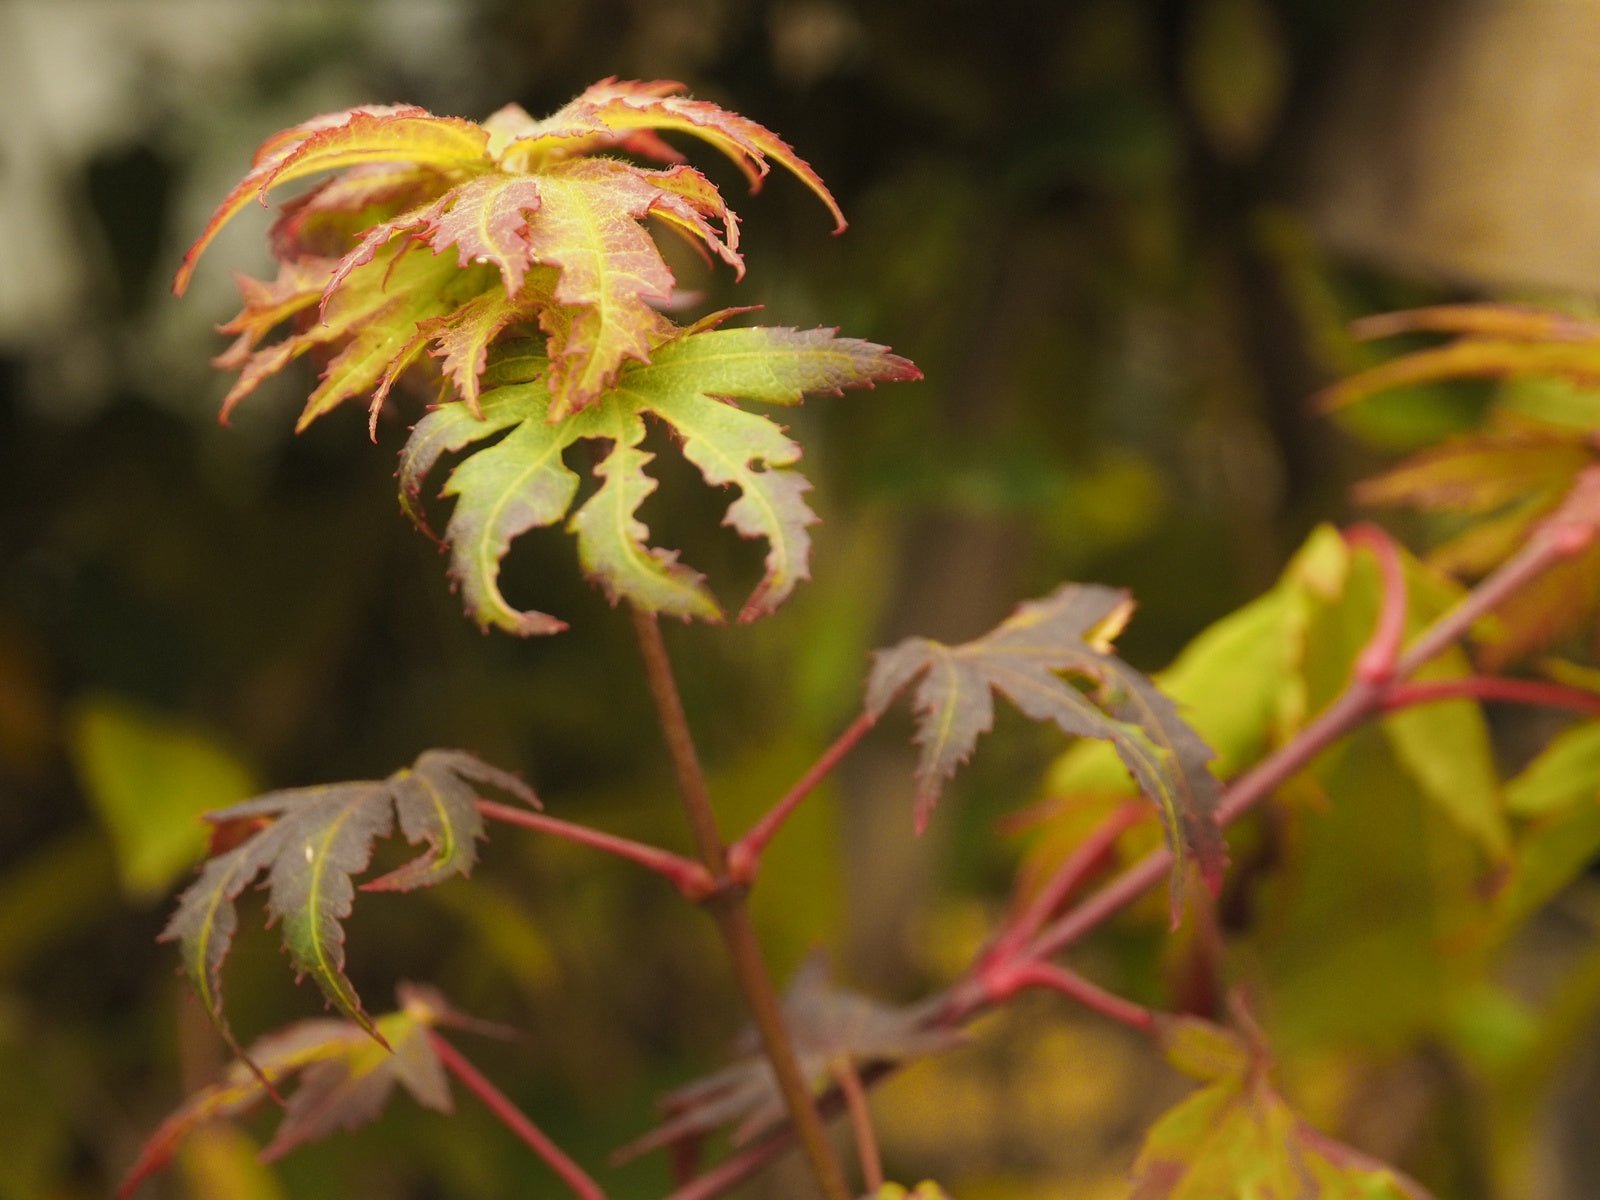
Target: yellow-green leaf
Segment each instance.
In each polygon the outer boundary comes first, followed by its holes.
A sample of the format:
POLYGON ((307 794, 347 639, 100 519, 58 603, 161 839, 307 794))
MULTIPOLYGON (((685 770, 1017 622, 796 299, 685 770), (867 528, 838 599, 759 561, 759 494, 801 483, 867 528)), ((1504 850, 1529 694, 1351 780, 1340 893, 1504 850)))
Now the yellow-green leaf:
POLYGON ((71 732, 75 762, 92 805, 113 840, 123 889, 137 900, 151 900, 163 894, 181 874, 204 856, 207 836, 202 814, 241 800, 256 790, 250 772, 213 737, 195 724, 153 712, 112 696, 94 696, 77 704, 71 732))

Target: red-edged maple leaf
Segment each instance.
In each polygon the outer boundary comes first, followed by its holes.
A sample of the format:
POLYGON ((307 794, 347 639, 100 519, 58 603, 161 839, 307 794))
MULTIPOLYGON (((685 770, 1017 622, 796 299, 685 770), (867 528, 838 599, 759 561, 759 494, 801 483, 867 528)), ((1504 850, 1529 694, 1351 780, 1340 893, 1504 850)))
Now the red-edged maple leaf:
MULTIPOLYGON (((856 1070, 874 1063, 896 1063, 937 1053, 959 1042, 960 1034, 928 1026, 922 1009, 891 1007, 838 986, 830 979, 827 960, 813 953, 797 971, 783 997, 782 1008, 801 1070, 809 1085, 819 1092, 826 1089, 842 1065, 856 1070)), ((734 1144, 744 1144, 783 1121, 787 1109, 771 1067, 752 1030, 747 1032, 736 1047, 739 1058, 729 1066, 667 1095, 660 1104, 667 1117, 662 1124, 615 1153, 619 1162, 732 1125, 734 1144)))
POLYGON ((675 81, 635 82, 610 78, 597 83, 548 118, 537 122, 512 105, 487 121, 493 130, 491 145, 501 162, 509 167, 536 168, 537 164, 618 147, 666 162, 682 161, 676 150, 652 136, 658 129, 686 133, 708 142, 736 163, 754 191, 770 170, 769 158, 793 172, 821 199, 835 218, 837 233, 847 225, 833 197, 814 171, 781 139, 757 123, 708 103, 679 95, 686 87, 675 81))
POLYGON ((404 369, 426 365, 425 349, 445 359, 445 376, 458 397, 475 406, 482 369, 494 343, 515 323, 535 321, 548 338, 549 418, 556 422, 597 402, 626 362, 643 362, 671 328, 656 310, 671 299, 675 282, 645 224, 652 218, 742 273, 737 219, 713 185, 656 135, 657 129, 693 135, 734 159, 754 187, 776 162, 803 179, 844 226, 831 194, 793 150, 764 127, 710 104, 678 96, 681 85, 606 80, 543 122, 509 107, 480 125, 407 106, 352 109, 314 119, 270 139, 186 255, 173 286, 181 294, 216 232, 251 200, 283 184, 328 171, 343 172, 284 205, 270 241, 285 269, 277 285, 243 284, 245 308, 231 325, 242 341, 218 362, 242 370, 224 413, 263 379, 313 347, 330 363, 302 418, 302 426, 346 399, 371 396, 376 407, 404 369), (271 327, 310 308, 305 289, 321 278, 320 321, 265 349, 255 350, 271 327), (673 164, 660 171, 592 154, 626 150, 673 164), (546 269, 537 287, 526 282, 534 268, 546 269))
POLYGON ((264 203, 271 188, 322 172, 374 163, 409 164, 419 179, 429 172, 480 172, 493 167, 485 149, 489 134, 481 127, 462 119, 437 117, 414 105, 358 107, 320 116, 272 136, 258 149, 251 170, 219 205, 204 231, 187 252, 174 281, 174 292, 183 294, 198 259, 223 226, 254 198, 264 203))
MULTIPOLYGON (((1110 652, 1111 641, 1125 624, 1134 607, 1127 592, 1100 586, 1067 584, 1042 600, 1029 601, 989 634, 955 647, 916 636, 878 654, 867 685, 866 710, 877 717, 912 684, 920 754, 916 774, 916 821, 919 831, 926 823, 946 781, 969 758, 979 736, 993 727, 993 692, 1003 694, 1029 718, 1051 722, 1070 735, 1108 741, 1143 792, 1157 805, 1178 874, 1191 857, 1215 888, 1227 861, 1221 832, 1213 817, 1221 792, 1209 768, 1212 751, 1152 682, 1110 652), (1085 684, 1085 693, 1063 676, 1085 684)), ((1171 889, 1175 920, 1183 889, 1176 882, 1171 889)))
POLYGON ((263 1152, 263 1159, 279 1158, 301 1144, 366 1124, 380 1114, 398 1084, 423 1106, 449 1114, 453 1106, 445 1071, 428 1035, 433 1026, 458 1020, 448 1003, 435 989, 403 983, 397 988, 401 1008, 376 1019, 381 1045, 354 1021, 325 1018, 302 1021, 258 1040, 247 1051, 254 1073, 242 1061, 232 1064, 222 1079, 196 1092, 154 1131, 118 1188, 118 1200, 129 1200, 150 1177, 166 1168, 184 1141, 199 1127, 214 1120, 243 1115, 262 1103, 272 1089, 297 1077, 299 1086, 288 1095, 276 1133, 263 1152))
POLYGON ((836 337, 832 330, 711 329, 704 323, 651 349, 650 362, 625 365, 600 404, 550 423, 554 399, 536 361, 524 360, 522 373, 534 379, 490 390, 483 396, 481 420, 461 404, 445 404, 420 421, 403 451, 399 475, 402 507, 420 523, 419 497, 424 481, 441 457, 504 433, 504 438, 470 454, 451 472, 442 494, 457 501, 444 537, 451 547, 452 571, 469 613, 480 625, 523 635, 558 632, 565 624, 543 613, 519 611, 502 596, 498 581, 501 562, 514 539, 529 529, 551 525, 566 515, 579 487, 579 477, 564 461, 565 450, 584 438, 610 442, 610 450, 593 468, 602 485, 570 518, 582 565, 613 599, 682 618, 721 619, 721 609, 696 572, 678 562, 675 552, 652 547, 636 509, 657 484, 644 470, 652 456, 641 449, 647 414, 677 434, 685 456, 711 485, 739 489, 724 521, 743 535, 768 542, 765 576, 739 612, 745 622, 774 611, 808 573, 809 526, 817 519, 802 498, 809 485, 791 466, 801 457, 799 447, 772 421, 734 406, 735 398, 790 405, 808 395, 919 377, 915 367, 877 344, 836 337))
POLYGON ((431 750, 385 780, 353 782, 273 792, 207 816, 220 828, 242 823, 254 829, 250 836, 207 863, 183 895, 160 939, 179 941, 184 968, 212 1019, 236 1048, 222 1006, 221 969, 237 927, 236 898, 263 871, 268 875, 269 913, 283 924, 284 945, 296 970, 313 978, 331 1005, 368 1032, 377 1032, 344 972, 344 935, 341 923, 351 912, 355 887, 352 877, 368 868, 376 839, 391 835, 396 821, 409 844, 428 844, 424 854, 363 887, 367 890, 410 890, 471 872, 483 826, 476 804, 475 787, 494 787, 537 807, 537 798, 521 780, 462 751, 431 750))

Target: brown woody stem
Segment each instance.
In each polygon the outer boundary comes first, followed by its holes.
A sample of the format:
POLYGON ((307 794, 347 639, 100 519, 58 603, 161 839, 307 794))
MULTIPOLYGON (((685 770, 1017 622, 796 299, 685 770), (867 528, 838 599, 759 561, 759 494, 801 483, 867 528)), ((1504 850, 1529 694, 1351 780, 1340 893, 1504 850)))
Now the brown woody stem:
MULTIPOLYGON (((719 886, 706 902, 723 937, 739 985, 753 1017, 802 1150, 827 1200, 850 1200, 850 1192, 802 1072, 773 986, 751 924, 742 887, 719 886)), ((730 885, 727 845, 722 839, 657 618, 654 614, 632 607, 631 616, 644 663, 647 681, 676 778, 680 796, 702 864, 720 885, 730 885)))

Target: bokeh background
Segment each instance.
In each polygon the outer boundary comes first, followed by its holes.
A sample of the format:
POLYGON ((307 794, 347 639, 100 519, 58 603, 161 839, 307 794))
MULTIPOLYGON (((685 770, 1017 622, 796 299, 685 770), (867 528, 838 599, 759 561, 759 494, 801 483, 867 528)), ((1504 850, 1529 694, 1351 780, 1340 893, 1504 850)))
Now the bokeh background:
MULTIPOLYGON (((1141 601, 1124 652, 1153 670, 1204 625, 1263 589, 1316 518, 1347 516, 1346 485, 1396 452, 1472 421, 1474 393, 1410 391, 1329 420, 1307 398, 1375 354, 1344 333, 1354 315, 1448 296, 1588 294, 1600 276, 1600 18, 1589 4, 1507 0, 1392 5, 1334 0, 1082 0, 852 4, 842 0, 381 0, 360 4, 145 0, 0 2, 0 987, 0 1200, 104 1196, 161 1115, 226 1061, 155 934, 203 848, 197 814, 266 787, 385 775, 429 745, 464 746, 531 779, 556 813, 674 846, 684 839, 624 620, 579 580, 568 538, 530 538, 510 559, 510 594, 571 620, 571 633, 529 644, 482 636, 462 618, 434 547, 397 516, 391 475, 404 424, 390 420, 370 445, 356 410, 289 434, 308 376, 281 379, 219 428, 216 323, 232 314, 232 269, 262 270, 264 214, 247 213, 212 250, 182 303, 167 288, 179 255, 265 135, 321 111, 400 100, 478 119, 509 100, 542 114, 600 77, 671 78, 780 132, 830 182, 852 224, 838 239, 815 200, 786 178, 750 198, 732 171, 699 157, 745 219, 746 280, 694 279, 710 306, 761 303, 769 323, 836 326, 912 357, 927 382, 814 401, 792 416, 822 515, 810 586, 760 627, 669 631, 727 827, 756 814, 854 714, 869 650, 911 632, 963 639, 1064 578, 1129 585, 1141 601)), ((418 897, 364 897, 351 924, 351 974, 379 1007, 399 977, 440 981, 463 1009, 528 1029, 527 1043, 484 1052, 496 1078, 572 1152, 590 1165, 649 1125, 657 1093, 717 1064, 741 1018, 709 924, 650 880, 585 852, 501 832, 474 878, 418 897)), ((1005 721, 925 838, 911 839, 904 727, 871 742, 778 844, 754 905, 775 969, 784 976, 819 944, 850 983, 889 1000, 911 1000, 958 966, 1002 898, 1017 852, 996 824, 1035 800, 1051 737, 1005 721)), ((1144 1119, 1176 1086, 1134 1046, 1048 1006, 1027 1006, 937 1079, 888 1089, 881 1110, 889 1158, 979 1200, 1116 1197, 1144 1119)), ((263 1125, 209 1133, 148 1196, 458 1198, 551 1194, 537 1166, 465 1097, 453 1122, 400 1102, 380 1125, 297 1153, 269 1174, 250 1165, 263 1125)), ((321 1009, 249 916, 228 976, 236 1027, 247 1036, 321 1009)), ((717 526, 718 501, 663 463, 667 486, 645 515, 714 578, 755 576, 753 552, 717 526)), ((662 1194, 666 1167, 650 1160, 602 1176, 618 1198, 662 1194)))

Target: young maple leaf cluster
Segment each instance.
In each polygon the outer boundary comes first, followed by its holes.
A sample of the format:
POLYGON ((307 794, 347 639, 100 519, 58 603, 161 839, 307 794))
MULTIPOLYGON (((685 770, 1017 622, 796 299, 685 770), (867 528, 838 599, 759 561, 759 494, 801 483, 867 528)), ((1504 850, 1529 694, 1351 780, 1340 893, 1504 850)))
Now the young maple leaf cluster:
MULTIPOLYGON (((1357 499, 1379 505, 1400 505, 1461 518, 1461 528, 1429 555, 1433 565, 1467 578, 1485 575, 1524 544, 1532 530, 1558 508, 1581 472, 1600 460, 1600 441, 1590 420, 1558 420, 1545 413, 1523 411, 1503 398, 1490 408, 1482 427, 1432 446, 1357 488, 1357 499)), ((1323 394, 1324 406, 1335 409, 1388 389, 1459 378, 1554 377, 1587 389, 1600 379, 1600 324, 1559 313, 1494 303, 1439 306, 1369 318, 1357 324, 1357 333, 1370 338, 1420 332, 1451 334, 1453 340, 1409 352, 1337 383, 1323 394)), ((1593 624, 1600 587, 1600 545, 1594 545, 1559 564, 1506 599, 1497 609, 1499 628, 1479 648, 1484 667, 1495 671, 1593 624)))
POLYGON ((682 95, 679 83, 605 80, 541 121, 512 104, 478 124, 408 106, 360 107, 314 119, 270 138, 185 257, 174 284, 182 293, 202 252, 235 213, 280 185, 327 172, 338 173, 282 205, 269 240, 280 271, 271 282, 240 278, 244 309, 223 327, 236 341, 216 362, 240 374, 222 404, 223 419, 264 380, 305 354, 326 362, 298 422, 301 428, 348 400, 366 398, 373 424, 397 380, 409 373, 434 379, 442 406, 415 431, 402 500, 414 517, 421 478, 441 454, 515 427, 510 436, 461 463, 445 486, 458 505, 447 532, 454 576, 475 621, 523 636, 564 629, 556 618, 511 607, 498 587, 499 564, 516 535, 565 517, 579 483, 561 456, 578 439, 604 439, 613 448, 594 468, 602 487, 570 520, 584 568, 614 600, 685 618, 721 619, 721 607, 675 552, 651 546, 635 510, 657 485, 645 472, 645 413, 666 423, 709 483, 741 489, 724 522, 770 544, 766 575, 739 614, 746 621, 773 611, 807 573, 808 483, 790 469, 800 451, 774 423, 721 402, 739 398, 794 404, 806 394, 920 377, 914 365, 881 347, 820 330, 718 329, 726 312, 683 329, 663 314, 676 283, 647 224, 650 220, 742 274, 737 218, 713 184, 658 135, 662 130, 695 136, 731 158, 755 189, 775 161, 796 175, 824 202, 842 231, 844 220, 829 190, 787 144, 756 122, 682 95), (642 167, 619 153, 665 165, 642 167))

